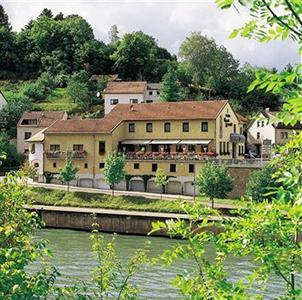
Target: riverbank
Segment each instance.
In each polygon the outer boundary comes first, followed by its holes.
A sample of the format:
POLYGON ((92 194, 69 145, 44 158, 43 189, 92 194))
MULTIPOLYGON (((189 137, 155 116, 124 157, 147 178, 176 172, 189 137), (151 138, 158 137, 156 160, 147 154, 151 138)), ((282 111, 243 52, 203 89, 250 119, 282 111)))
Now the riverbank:
MULTIPOLYGON (((164 222, 167 220, 189 220, 189 216, 185 214, 167 213, 151 212, 133 211, 110 209, 84 208, 74 207, 52 206, 42 205, 34 205, 26 208, 30 210, 36 211, 45 224, 47 228, 73 229, 91 231, 95 223, 99 225, 99 230, 103 232, 128 234, 141 235, 148 235, 152 229, 152 223, 159 221, 164 222)), ((209 225, 206 229, 214 232, 218 232, 218 228, 215 227, 215 222, 221 220, 221 219, 215 216, 208 216, 209 222, 213 222, 213 225, 209 225)), ((153 233, 154 236, 167 236, 166 230, 160 230, 153 233)))
MULTIPOLYGON (((47 188, 43 187, 31 186, 30 188, 29 195, 31 200, 34 204, 47 205, 93 208, 133 210, 151 212, 183 213, 184 211, 179 204, 182 201, 191 201, 194 199, 188 198, 184 198, 177 195, 163 195, 163 199, 160 199, 160 195, 144 193, 140 196, 125 194, 118 192, 113 196, 110 194, 99 191, 94 192, 94 190, 81 188, 80 190, 72 189, 68 193, 65 186, 52 185, 48 185, 47 188)), ((235 209, 240 203, 236 200, 219 199, 215 200, 216 208, 223 210, 235 209)), ((205 205, 210 205, 206 198, 198 198, 199 202, 205 205)))

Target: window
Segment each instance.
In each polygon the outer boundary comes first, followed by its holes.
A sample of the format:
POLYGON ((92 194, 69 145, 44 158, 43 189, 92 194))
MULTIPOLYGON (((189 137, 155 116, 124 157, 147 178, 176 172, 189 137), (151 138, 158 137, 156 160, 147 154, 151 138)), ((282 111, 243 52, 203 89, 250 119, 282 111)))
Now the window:
POLYGON ((60 151, 60 145, 58 144, 51 144, 50 147, 50 151, 60 151))
POLYGON ((84 168, 87 169, 88 167, 88 163, 84 163, 84 168))
POLYGON ((115 105, 119 103, 119 100, 117 99, 110 99, 110 103, 111 105, 115 105))
POLYGON ((195 151, 195 145, 188 145, 188 151, 193 152, 195 151))
POLYGON ((137 104, 138 103, 138 99, 130 99, 130 103, 133 104, 137 104))
POLYGON ((182 127, 183 132, 189 132, 189 122, 183 122, 182 127))
POLYGON ((227 153, 226 152, 226 142, 223 142, 223 154, 227 153))
POLYGON ((31 153, 34 154, 35 152, 35 144, 32 144, 31 147, 31 153))
POLYGON ((288 132, 284 132, 285 139, 288 139, 288 132))
POLYGON ((149 91, 149 95, 153 95, 153 92, 151 91, 149 91))
POLYGON ((152 132, 153 128, 153 124, 151 123, 146 123, 146 132, 152 132))
POLYGON ((39 163, 34 163, 34 167, 37 168, 39 168, 39 163))
POLYGON ((208 122, 202 122, 201 125, 201 131, 204 132, 208 132, 208 122))
POLYGON ((219 138, 222 139, 223 137, 223 116, 220 116, 219 121, 219 138))
POLYGON ((131 132, 135 132, 135 123, 129 123, 128 127, 128 131, 131 132))
POLYGON ((264 121, 262 121, 261 124, 262 127, 264 127, 264 121))
POLYGON ((56 168, 57 166, 55 161, 53 164, 53 168, 56 168))
POLYGON ((189 164, 189 173, 194 173, 195 168, 194 164, 189 164))
POLYGON ((31 132, 25 132, 24 135, 24 139, 26 140, 30 138, 31 136, 31 132))
POLYGON ((241 125, 240 130, 240 134, 243 134, 243 127, 241 125))
POLYGON ((233 130, 235 134, 237 130, 236 125, 235 123, 233 126, 233 130))
POLYGON ((99 144, 99 152, 100 154, 104 154, 105 152, 105 141, 100 141, 99 144))
POLYGON ((152 172, 156 172, 158 167, 158 165, 153 163, 152 166, 152 172))
POLYGON ((257 121, 257 127, 260 127, 260 121, 257 121))
POLYGON ((281 132, 280 135, 281 135, 281 139, 284 139, 284 132, 281 132))
POLYGON ((23 153, 27 155, 29 153, 29 149, 25 149, 24 151, 25 152, 23 153))
POLYGON ((21 125, 37 125, 37 119, 24 119, 21 123, 21 125))
POLYGON ((221 155, 223 152, 223 148, 222 150, 223 146, 223 142, 220 142, 220 150, 219 151, 221 155))
POLYGON ((229 142, 226 143, 227 149, 226 150, 227 154, 230 154, 229 149, 229 142))
POLYGON ((257 132, 257 139, 260 139, 260 132, 257 132))
POLYGON ((134 163, 134 169, 140 169, 140 164, 138 163, 134 163))
POLYGON ((102 169, 105 167, 105 163, 99 163, 99 168, 102 169))
POLYGON ((157 95, 160 95, 160 91, 157 91, 157 95))
POLYGON ((164 132, 171 132, 171 123, 169 122, 165 122, 164 125, 164 132))
POLYGON ((176 172, 176 164, 170 164, 170 172, 176 172))
POLYGON ((83 151, 83 144, 74 144, 73 147, 73 151, 83 151))
POLYGON ((145 103, 153 103, 153 100, 149 99, 145 101, 147 102, 145 103))

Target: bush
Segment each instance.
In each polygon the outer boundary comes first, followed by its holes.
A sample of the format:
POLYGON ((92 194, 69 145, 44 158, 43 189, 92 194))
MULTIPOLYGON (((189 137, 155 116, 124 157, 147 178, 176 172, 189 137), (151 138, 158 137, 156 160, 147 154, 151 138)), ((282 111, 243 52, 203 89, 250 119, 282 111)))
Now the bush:
POLYGON ((47 95, 42 85, 38 83, 32 83, 24 86, 23 91, 24 94, 35 101, 43 100, 46 99, 47 95))
POLYGON ((270 192, 273 188, 277 187, 276 182, 277 181, 273 178, 273 174, 277 171, 277 167, 270 164, 266 164, 261 170, 255 171, 251 173, 250 178, 247 184, 246 195, 247 197, 251 197, 254 201, 261 202, 265 199, 271 200, 272 196, 273 195, 267 196, 263 196, 267 193, 270 192))
POLYGON ((44 90, 46 92, 50 92, 57 87, 57 83, 55 78, 49 73, 47 72, 45 72, 41 74, 37 81, 37 84, 41 86, 44 90))

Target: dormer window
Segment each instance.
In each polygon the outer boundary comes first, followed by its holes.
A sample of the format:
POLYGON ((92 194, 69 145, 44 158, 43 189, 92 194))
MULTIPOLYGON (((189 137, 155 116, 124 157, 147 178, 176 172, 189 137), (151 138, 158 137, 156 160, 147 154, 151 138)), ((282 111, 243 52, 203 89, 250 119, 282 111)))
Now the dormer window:
POLYGON ((37 125, 37 119, 23 119, 21 123, 21 125, 37 125))
POLYGON ((130 104, 137 104, 138 103, 138 99, 130 99, 130 104))
POLYGON ((117 105, 119 102, 119 100, 117 99, 110 99, 110 104, 113 105, 117 105))

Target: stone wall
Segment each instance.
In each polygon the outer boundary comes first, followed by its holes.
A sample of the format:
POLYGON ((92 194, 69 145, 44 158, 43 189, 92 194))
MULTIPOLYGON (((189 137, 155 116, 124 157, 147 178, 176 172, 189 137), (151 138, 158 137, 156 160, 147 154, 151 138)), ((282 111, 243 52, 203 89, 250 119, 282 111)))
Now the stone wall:
POLYGON ((229 169, 231 175, 234 180, 234 186, 233 190, 229 193, 229 197, 232 198, 239 198, 244 195, 246 190, 246 186, 249 180, 250 174, 255 171, 259 170, 261 168, 252 167, 232 166, 229 169))

